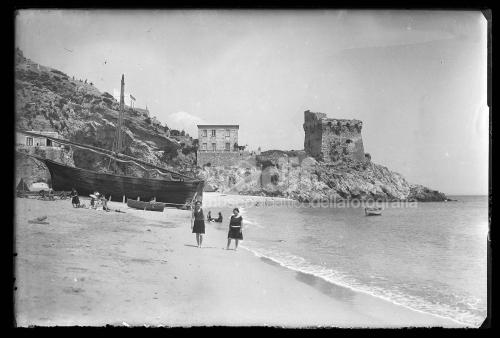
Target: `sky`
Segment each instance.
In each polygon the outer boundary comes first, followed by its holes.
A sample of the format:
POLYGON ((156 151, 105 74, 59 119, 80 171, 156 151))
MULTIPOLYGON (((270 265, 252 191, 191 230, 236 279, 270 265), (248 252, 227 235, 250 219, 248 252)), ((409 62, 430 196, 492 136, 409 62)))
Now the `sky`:
POLYGON ((252 149, 304 149, 304 110, 322 112, 333 118, 355 118, 363 121, 362 133, 365 151, 371 154, 372 160, 402 174, 412 183, 417 183, 451 194, 488 194, 489 109, 487 105, 487 23, 482 14, 474 11, 310 10, 145 10, 138 11, 94 10, 27 10, 18 12, 16 23, 16 44, 27 57, 38 63, 61 70, 70 75, 93 82, 98 89, 114 94, 120 87, 121 74, 125 74, 125 90, 136 98, 135 106, 149 109, 151 114, 170 127, 183 129, 197 138, 196 124, 239 124, 239 144, 252 149))

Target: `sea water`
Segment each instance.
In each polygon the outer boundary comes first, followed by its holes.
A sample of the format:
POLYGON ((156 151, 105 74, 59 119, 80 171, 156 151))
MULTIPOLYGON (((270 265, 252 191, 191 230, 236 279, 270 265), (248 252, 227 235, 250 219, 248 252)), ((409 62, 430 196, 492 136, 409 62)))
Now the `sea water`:
MULTIPOLYGON (((486 317, 488 205, 488 196, 455 196, 456 202, 435 202, 386 205, 382 216, 365 216, 363 207, 345 206, 309 206, 305 205, 285 206, 247 206, 242 211, 245 225, 243 247, 258 256, 270 259, 287 268, 313 275, 326 281, 375 296, 412 309, 448 318, 472 326, 479 326, 486 317)), ((224 222, 215 226, 219 231, 227 231, 230 208, 212 209, 212 215, 223 210, 224 222)))

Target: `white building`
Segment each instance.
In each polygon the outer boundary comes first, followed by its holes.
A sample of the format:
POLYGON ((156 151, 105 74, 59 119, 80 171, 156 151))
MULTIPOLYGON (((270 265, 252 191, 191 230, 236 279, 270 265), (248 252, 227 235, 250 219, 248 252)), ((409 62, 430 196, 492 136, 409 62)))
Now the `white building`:
MULTIPOLYGON (((31 146, 46 147, 61 147, 62 145, 49 139, 45 137, 37 137, 26 134, 22 132, 16 132, 16 144, 19 145, 31 146)), ((59 134, 57 132, 47 131, 40 131, 32 130, 28 132, 30 132, 39 134, 44 135, 55 138, 59 138, 59 134)))

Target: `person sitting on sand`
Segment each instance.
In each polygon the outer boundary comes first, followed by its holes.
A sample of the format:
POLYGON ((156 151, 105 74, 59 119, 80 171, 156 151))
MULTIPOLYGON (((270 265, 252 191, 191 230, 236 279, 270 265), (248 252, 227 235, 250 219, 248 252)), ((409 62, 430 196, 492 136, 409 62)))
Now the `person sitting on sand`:
POLYGON ((210 222, 214 221, 213 220, 212 216, 211 218, 211 213, 209 210, 207 216, 207 221, 210 222))
POLYGON ((99 192, 93 192, 95 193, 90 195, 91 199, 90 204, 90 208, 95 209, 101 208, 102 204, 100 201, 100 196, 101 196, 99 192))
POLYGON ((229 227, 228 237, 227 248, 225 249, 229 250, 231 239, 235 239, 235 249, 233 250, 237 250, 238 246, 238 242, 239 240, 243 240, 242 232, 243 226, 242 220, 243 220, 241 215, 239 215, 239 210, 240 209, 237 208, 233 209, 233 214, 231 217, 229 227))
POLYGON ((107 206, 107 200, 104 195, 103 195, 101 199, 102 205, 103 210, 106 211, 110 211, 110 210, 107 206))
POLYGON ((103 210, 103 202, 101 197, 98 197, 95 201, 94 209, 95 208, 97 210, 103 210))
POLYGON ((90 204, 89 208, 94 208, 95 206, 95 202, 96 196, 94 194, 90 194, 92 195, 88 195, 92 198, 90 200, 90 204))
POLYGON ((223 222, 223 218, 221 212, 218 213, 218 218, 213 221, 221 223, 223 222))
POLYGON ((192 220, 194 217, 194 221, 192 224, 192 233, 196 233, 196 238, 199 249, 202 245, 203 235, 205 232, 205 227, 203 210, 202 210, 200 201, 196 201, 194 211, 193 209, 193 213, 192 220))
POLYGON ((80 207, 80 203, 78 195, 78 193, 75 188, 72 188, 71 194, 70 194, 72 206, 76 208, 80 207))

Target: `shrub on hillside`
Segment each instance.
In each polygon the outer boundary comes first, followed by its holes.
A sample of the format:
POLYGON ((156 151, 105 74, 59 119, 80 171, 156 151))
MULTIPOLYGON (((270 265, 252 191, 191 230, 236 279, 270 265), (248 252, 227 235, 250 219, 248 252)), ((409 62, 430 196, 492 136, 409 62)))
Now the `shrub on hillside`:
POLYGON ((101 95, 112 100, 114 100, 114 97, 110 94, 107 92, 105 92, 101 95))
POLYGON ((107 97, 104 97, 102 101, 109 107, 112 107, 113 103, 113 101, 107 97))
POLYGON ((68 102, 67 99, 63 98, 60 98, 57 104, 55 105, 58 106, 60 108, 61 108, 68 102))
POLYGON ((161 160, 166 162, 170 161, 176 157, 177 157, 178 153, 177 152, 178 147, 173 143, 169 143, 163 150, 163 154, 161 160))
POLYGON ((63 72, 56 69, 52 69, 51 72, 61 75, 65 78, 69 78, 69 76, 63 72))
POLYGON ((196 153, 197 149, 197 147, 191 146, 187 146, 182 149, 182 153, 185 155, 187 155, 191 153, 196 153))

